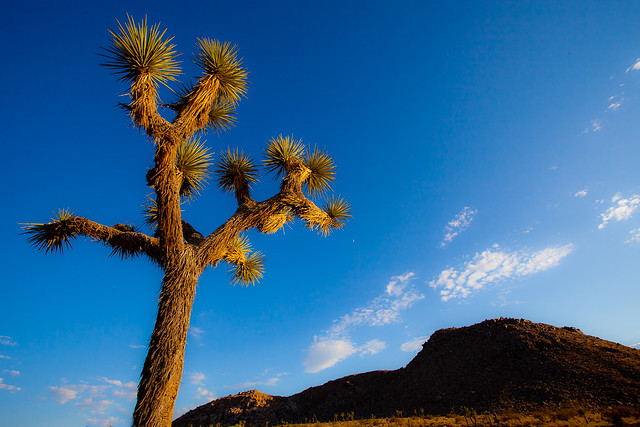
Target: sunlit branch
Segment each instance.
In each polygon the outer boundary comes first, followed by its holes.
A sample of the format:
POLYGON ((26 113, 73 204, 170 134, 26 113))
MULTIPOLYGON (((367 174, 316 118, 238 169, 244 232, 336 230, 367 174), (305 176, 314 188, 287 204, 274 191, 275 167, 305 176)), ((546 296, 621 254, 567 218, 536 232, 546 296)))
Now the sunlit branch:
POLYGON ((89 237, 96 241, 100 241, 113 249, 113 254, 117 254, 123 257, 146 255, 157 264, 162 264, 162 253, 157 239, 136 231, 132 227, 119 224, 113 227, 103 225, 85 218, 69 214, 59 216, 51 222, 46 224, 37 223, 25 224, 23 228, 25 233, 29 235, 29 242, 39 249, 48 252, 62 251, 64 247, 71 247, 71 240, 79 236, 89 237))

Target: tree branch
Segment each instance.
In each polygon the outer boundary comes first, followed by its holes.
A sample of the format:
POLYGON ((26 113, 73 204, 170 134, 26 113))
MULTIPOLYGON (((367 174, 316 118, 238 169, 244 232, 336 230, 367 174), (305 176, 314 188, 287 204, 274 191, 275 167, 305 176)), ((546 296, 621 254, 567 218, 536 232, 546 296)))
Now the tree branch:
POLYGON ((179 133, 183 138, 187 138, 193 135, 197 131, 206 127, 210 119, 209 114, 214 105, 217 98, 220 85, 219 80, 212 76, 205 75, 187 96, 178 113, 176 118, 173 122, 179 133))
POLYGON ((152 78, 148 73, 138 75, 131 85, 129 94, 132 100, 128 109, 133 120, 136 125, 143 128, 147 134, 157 141, 162 141, 173 140, 176 147, 178 139, 172 136, 173 132, 171 124, 159 114, 157 104, 158 94, 152 78))
POLYGON ((286 222, 288 215, 287 209, 291 210, 295 215, 304 220, 307 226, 311 229, 319 228, 325 235, 333 228, 339 228, 340 224, 332 219, 326 212, 319 208, 302 193, 302 183, 309 175, 310 171, 300 160, 294 160, 287 168, 287 172, 282 182, 280 192, 267 200, 260 202, 255 202, 250 199, 248 203, 240 203, 237 211, 222 225, 201 242, 197 250, 197 257, 200 268, 204 269, 207 265, 212 265, 224 258, 228 249, 230 242, 242 232, 254 227, 263 232, 274 232, 274 222, 280 222, 280 226, 286 222))
POLYGON ((160 248, 158 239, 135 231, 131 227, 118 224, 112 228, 85 218, 72 215, 66 215, 46 224, 28 224, 24 226, 25 233, 30 235, 29 241, 38 248, 47 252, 54 251, 61 251, 65 245, 70 247, 70 240, 79 236, 85 236, 101 242, 113 249, 112 254, 118 254, 123 257, 136 256, 143 254, 147 255, 151 260, 161 265, 163 264, 162 252, 160 248))

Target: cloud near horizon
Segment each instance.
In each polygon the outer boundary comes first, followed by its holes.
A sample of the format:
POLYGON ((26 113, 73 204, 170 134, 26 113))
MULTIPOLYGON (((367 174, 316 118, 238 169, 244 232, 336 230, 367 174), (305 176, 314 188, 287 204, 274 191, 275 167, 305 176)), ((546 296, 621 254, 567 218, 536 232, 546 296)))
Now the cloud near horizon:
POLYGON ((598 225, 598 229, 604 229, 608 223, 612 221, 621 221, 629 219, 640 207, 640 195, 634 195, 628 198, 623 198, 621 193, 617 193, 611 200, 614 205, 610 207, 605 213, 601 214, 602 223, 598 225))
POLYGON ((213 400, 216 399, 216 395, 212 392, 202 387, 197 387, 196 392, 196 398, 201 401, 208 402, 213 400))
POLYGON ((401 321, 400 313, 425 297, 410 284, 415 274, 409 272, 402 275, 392 277, 386 285, 384 293, 375 298, 363 307, 358 308, 334 321, 333 326, 327 330, 319 337, 314 337, 314 342, 307 350, 307 354, 303 362, 305 372, 316 373, 333 366, 339 362, 357 353, 362 357, 379 353, 386 348, 386 343, 376 339, 371 340, 364 345, 358 346, 354 344, 347 333, 355 328, 365 326, 381 326, 401 321))
POLYGON ((386 343, 377 339, 373 339, 361 346, 355 346, 348 337, 343 339, 330 339, 320 340, 311 345, 307 351, 307 356, 303 362, 306 373, 316 373, 333 366, 339 362, 354 354, 358 354, 362 357, 369 355, 373 355, 378 353, 386 348, 386 343))
POLYGON ((440 247, 444 247, 449 243, 457 236, 468 228, 478 211, 467 206, 463 208, 459 214, 455 216, 453 220, 449 221, 446 227, 445 231, 445 235, 442 242, 440 243, 440 247))
POLYGON ((417 353, 422 349, 422 345, 429 339, 429 336, 421 336, 410 341, 403 343, 400 348, 403 352, 417 353))
POLYGON ((573 251, 573 244, 568 244, 563 246, 549 247, 535 253, 509 252, 501 251, 498 245, 475 255, 472 260, 457 268, 452 267, 442 271, 435 280, 430 281, 429 285, 434 289, 441 288, 440 293, 442 302, 457 298, 465 298, 490 284, 511 278, 523 277, 547 270, 558 265, 561 260, 573 251))
MULTIPOLYGON (((282 376, 288 375, 288 372, 282 372, 271 376, 269 378, 262 380, 247 381, 242 383, 226 386, 226 388, 245 389, 254 387, 259 386, 274 386, 278 384, 282 376)), ((269 373, 270 369, 263 372, 259 377, 265 377, 269 373)))
POLYGON ((48 387, 49 393, 59 404, 63 405, 68 403, 78 408, 87 414, 87 423, 90 425, 107 425, 108 422, 112 422, 119 419, 111 414, 107 414, 107 411, 121 413, 125 409, 115 400, 111 400, 107 399, 107 393, 116 398, 125 400, 129 402, 135 400, 137 389, 137 383, 130 381, 125 383, 119 380, 114 380, 102 377, 99 384, 90 384, 86 383, 78 384, 65 384, 58 386, 52 386, 48 387))

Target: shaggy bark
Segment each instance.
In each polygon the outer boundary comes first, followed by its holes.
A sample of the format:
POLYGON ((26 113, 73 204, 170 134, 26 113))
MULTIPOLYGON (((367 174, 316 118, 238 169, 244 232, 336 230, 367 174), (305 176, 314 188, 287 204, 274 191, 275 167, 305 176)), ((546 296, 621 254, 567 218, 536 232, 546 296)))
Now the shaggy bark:
POLYGON ((168 267, 163 283, 155 326, 151 338, 138 389, 137 402, 134 414, 134 426, 158 427, 171 425, 175 401, 181 381, 187 335, 199 272, 193 262, 192 248, 187 248, 176 265, 168 267))

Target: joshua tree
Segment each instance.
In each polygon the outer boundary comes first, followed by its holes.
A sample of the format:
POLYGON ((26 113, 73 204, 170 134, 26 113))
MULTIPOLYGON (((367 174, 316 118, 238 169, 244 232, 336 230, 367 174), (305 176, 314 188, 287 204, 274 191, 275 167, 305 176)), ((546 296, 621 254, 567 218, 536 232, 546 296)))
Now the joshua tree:
POLYGON ((174 48, 157 24, 149 27, 145 19, 138 24, 129 16, 126 24, 111 32, 111 45, 104 49, 105 64, 129 84, 130 103, 121 105, 131 117, 134 124, 148 135, 155 147, 154 165, 146 175, 147 184, 155 193, 146 206, 146 221, 156 232, 151 236, 126 223, 109 227, 62 210, 48 224, 30 223, 23 226, 30 242, 45 253, 63 251, 77 236, 84 236, 103 243, 122 258, 144 255, 162 268, 164 272, 157 316, 141 376, 133 418, 135 426, 170 426, 182 373, 188 327, 198 278, 208 266, 216 267, 221 261, 229 263, 233 282, 249 285, 256 282, 263 275, 263 255, 253 251, 244 232, 252 228, 264 233, 274 233, 297 216, 309 227, 325 235, 334 229, 339 229, 350 216, 349 205, 341 198, 332 197, 320 208, 310 199, 327 194, 334 179, 335 169, 332 160, 323 149, 306 149, 299 140, 281 136, 271 139, 266 147, 263 162, 265 170, 281 179, 279 192, 261 203, 252 199, 250 187, 258 181, 258 166, 241 150, 226 149, 215 162, 199 137, 209 130, 222 132, 235 124, 234 108, 247 91, 247 73, 237 55, 236 46, 205 38, 198 40, 194 61, 203 71, 194 85, 184 86, 176 92, 177 98, 173 103, 161 104, 158 93, 159 85, 167 86, 180 72, 174 48), (235 194, 238 206, 232 216, 205 238, 182 218, 181 202, 198 194, 209 177, 211 168, 220 190, 235 194), (161 108, 167 110, 173 119, 166 119, 160 113, 161 108))

